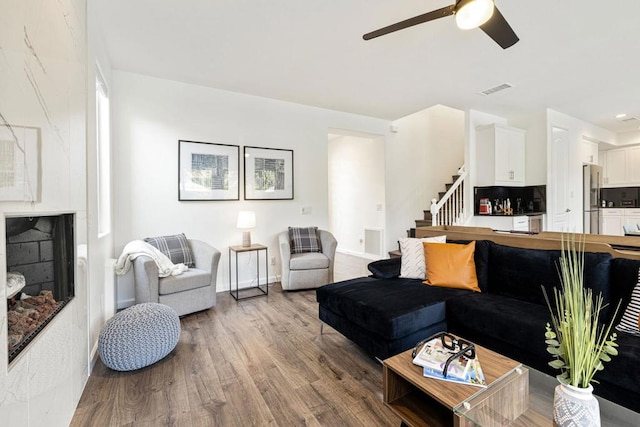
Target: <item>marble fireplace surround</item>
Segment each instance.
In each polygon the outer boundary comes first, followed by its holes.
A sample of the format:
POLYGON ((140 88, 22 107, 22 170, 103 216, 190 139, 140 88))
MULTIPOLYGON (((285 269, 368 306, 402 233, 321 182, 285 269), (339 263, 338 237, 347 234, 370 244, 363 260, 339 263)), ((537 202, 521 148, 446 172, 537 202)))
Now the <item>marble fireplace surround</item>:
POLYGON ((96 60, 88 46, 87 0, 37 0, 3 2, 0 25, 0 127, 3 148, 13 147, 15 153, 23 149, 21 132, 35 129, 39 140, 35 147, 38 151, 37 162, 29 166, 28 171, 38 170, 37 181, 22 181, 26 184, 37 184, 37 191, 25 193, 28 197, 13 194, 0 200, 0 300, 6 300, 6 217, 73 213, 76 219, 74 253, 70 263, 75 272, 75 296, 47 325, 20 355, 8 364, 7 305, 0 305, 0 424, 20 426, 69 425, 89 374, 94 339, 89 333, 91 323, 97 330, 100 323, 100 295, 91 295, 88 280, 87 244, 89 236, 88 227, 88 201, 88 160, 95 157, 87 155, 89 135, 96 133, 88 124, 95 115, 92 99, 95 88, 94 71, 96 60), (89 301, 95 301, 95 318, 90 320, 89 301))
POLYGON ((30 343, 63 308, 75 296, 74 265, 74 227, 75 221, 74 214, 62 214, 54 215, 38 215, 6 217, 6 238, 7 272, 17 273, 21 281, 25 281, 25 286, 12 298, 7 299, 8 357, 9 365, 22 351, 27 351, 30 343))

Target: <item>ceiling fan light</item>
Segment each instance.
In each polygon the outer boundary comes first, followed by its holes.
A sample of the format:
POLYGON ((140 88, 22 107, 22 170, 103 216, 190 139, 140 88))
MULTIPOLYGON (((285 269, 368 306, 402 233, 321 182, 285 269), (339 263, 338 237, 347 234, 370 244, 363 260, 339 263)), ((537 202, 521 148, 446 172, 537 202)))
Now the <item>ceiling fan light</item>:
POLYGON ((469 29, 476 28, 488 21, 492 17, 494 9, 494 4, 493 0, 461 0, 458 4, 456 9, 455 18, 457 26, 461 29, 469 29))

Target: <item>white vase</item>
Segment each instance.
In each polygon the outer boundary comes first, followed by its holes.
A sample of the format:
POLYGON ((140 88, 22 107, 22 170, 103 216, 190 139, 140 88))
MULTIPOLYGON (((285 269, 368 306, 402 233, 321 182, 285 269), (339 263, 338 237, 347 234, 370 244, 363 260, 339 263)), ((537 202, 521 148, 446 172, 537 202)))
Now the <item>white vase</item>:
POLYGON ((593 393, 593 386, 591 385, 587 388, 583 388, 561 384, 555 387, 553 413, 554 425, 562 427, 600 427, 600 417, 599 404, 593 393))

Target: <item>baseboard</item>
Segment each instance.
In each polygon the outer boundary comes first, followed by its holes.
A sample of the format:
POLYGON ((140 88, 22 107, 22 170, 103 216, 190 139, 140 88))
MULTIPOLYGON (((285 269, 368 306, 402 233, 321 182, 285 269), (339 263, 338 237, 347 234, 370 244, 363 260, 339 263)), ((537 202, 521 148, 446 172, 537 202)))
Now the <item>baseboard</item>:
POLYGON ((90 365, 89 370, 89 375, 92 373, 98 358, 99 357, 98 352, 98 342, 97 339, 91 351, 90 365))
MULTIPOLYGON (((248 280, 238 282, 238 289, 241 290, 245 288, 255 287, 255 281, 248 280)), ((223 287, 219 286, 220 284, 219 282, 216 288, 216 293, 225 292, 230 292, 230 283, 225 283, 223 287)), ((280 275, 270 275, 268 279, 268 284, 271 285, 277 282, 280 282, 280 275)), ((233 284, 233 288, 235 291, 235 281, 233 284)), ((264 286, 263 282, 260 286, 264 286)))
POLYGON ((382 255, 370 254, 362 252, 358 252, 344 249, 337 249, 336 252, 343 254, 354 256, 374 261, 379 260, 383 258, 385 258, 386 257, 382 255))
POLYGON ((135 298, 131 298, 129 299, 118 300, 117 303, 117 308, 118 310, 126 308, 131 306, 135 304, 135 298))

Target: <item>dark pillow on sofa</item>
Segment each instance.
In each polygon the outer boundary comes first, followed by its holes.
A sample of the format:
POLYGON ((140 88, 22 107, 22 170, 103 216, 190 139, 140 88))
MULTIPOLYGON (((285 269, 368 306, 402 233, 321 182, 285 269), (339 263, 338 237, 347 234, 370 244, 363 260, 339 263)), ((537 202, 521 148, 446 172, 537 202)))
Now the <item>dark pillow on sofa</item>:
MULTIPOLYGON (((490 250, 489 277, 491 292, 534 303, 546 305, 541 286, 544 286, 550 299, 553 300, 553 287, 560 288, 560 281, 558 273, 558 261, 562 252, 558 250, 528 249, 511 247, 494 243, 490 250)), ((584 279, 585 287, 591 288, 595 295, 602 293, 606 305, 610 299, 610 269, 612 257, 609 253, 596 253, 586 252, 584 256, 584 279)), ((606 318, 608 307, 603 310, 602 318, 606 318)))
POLYGON ((163 253, 175 264, 183 263, 188 267, 194 267, 195 265, 189 243, 185 235, 183 233, 176 235, 162 236, 150 238, 145 238, 144 241, 155 247, 163 253))
POLYGON ((389 279, 399 277, 401 269, 401 258, 396 256, 395 258, 385 259, 369 263, 367 267, 372 274, 375 278, 389 279))
MULTIPOLYGON (((489 254, 491 247, 494 243, 489 240, 477 240, 475 249, 474 258, 476 269, 476 274, 478 282, 478 286, 482 292, 489 292, 489 254)), ((471 242, 471 240, 449 240, 448 238, 447 243, 465 244, 465 245, 471 242)))

